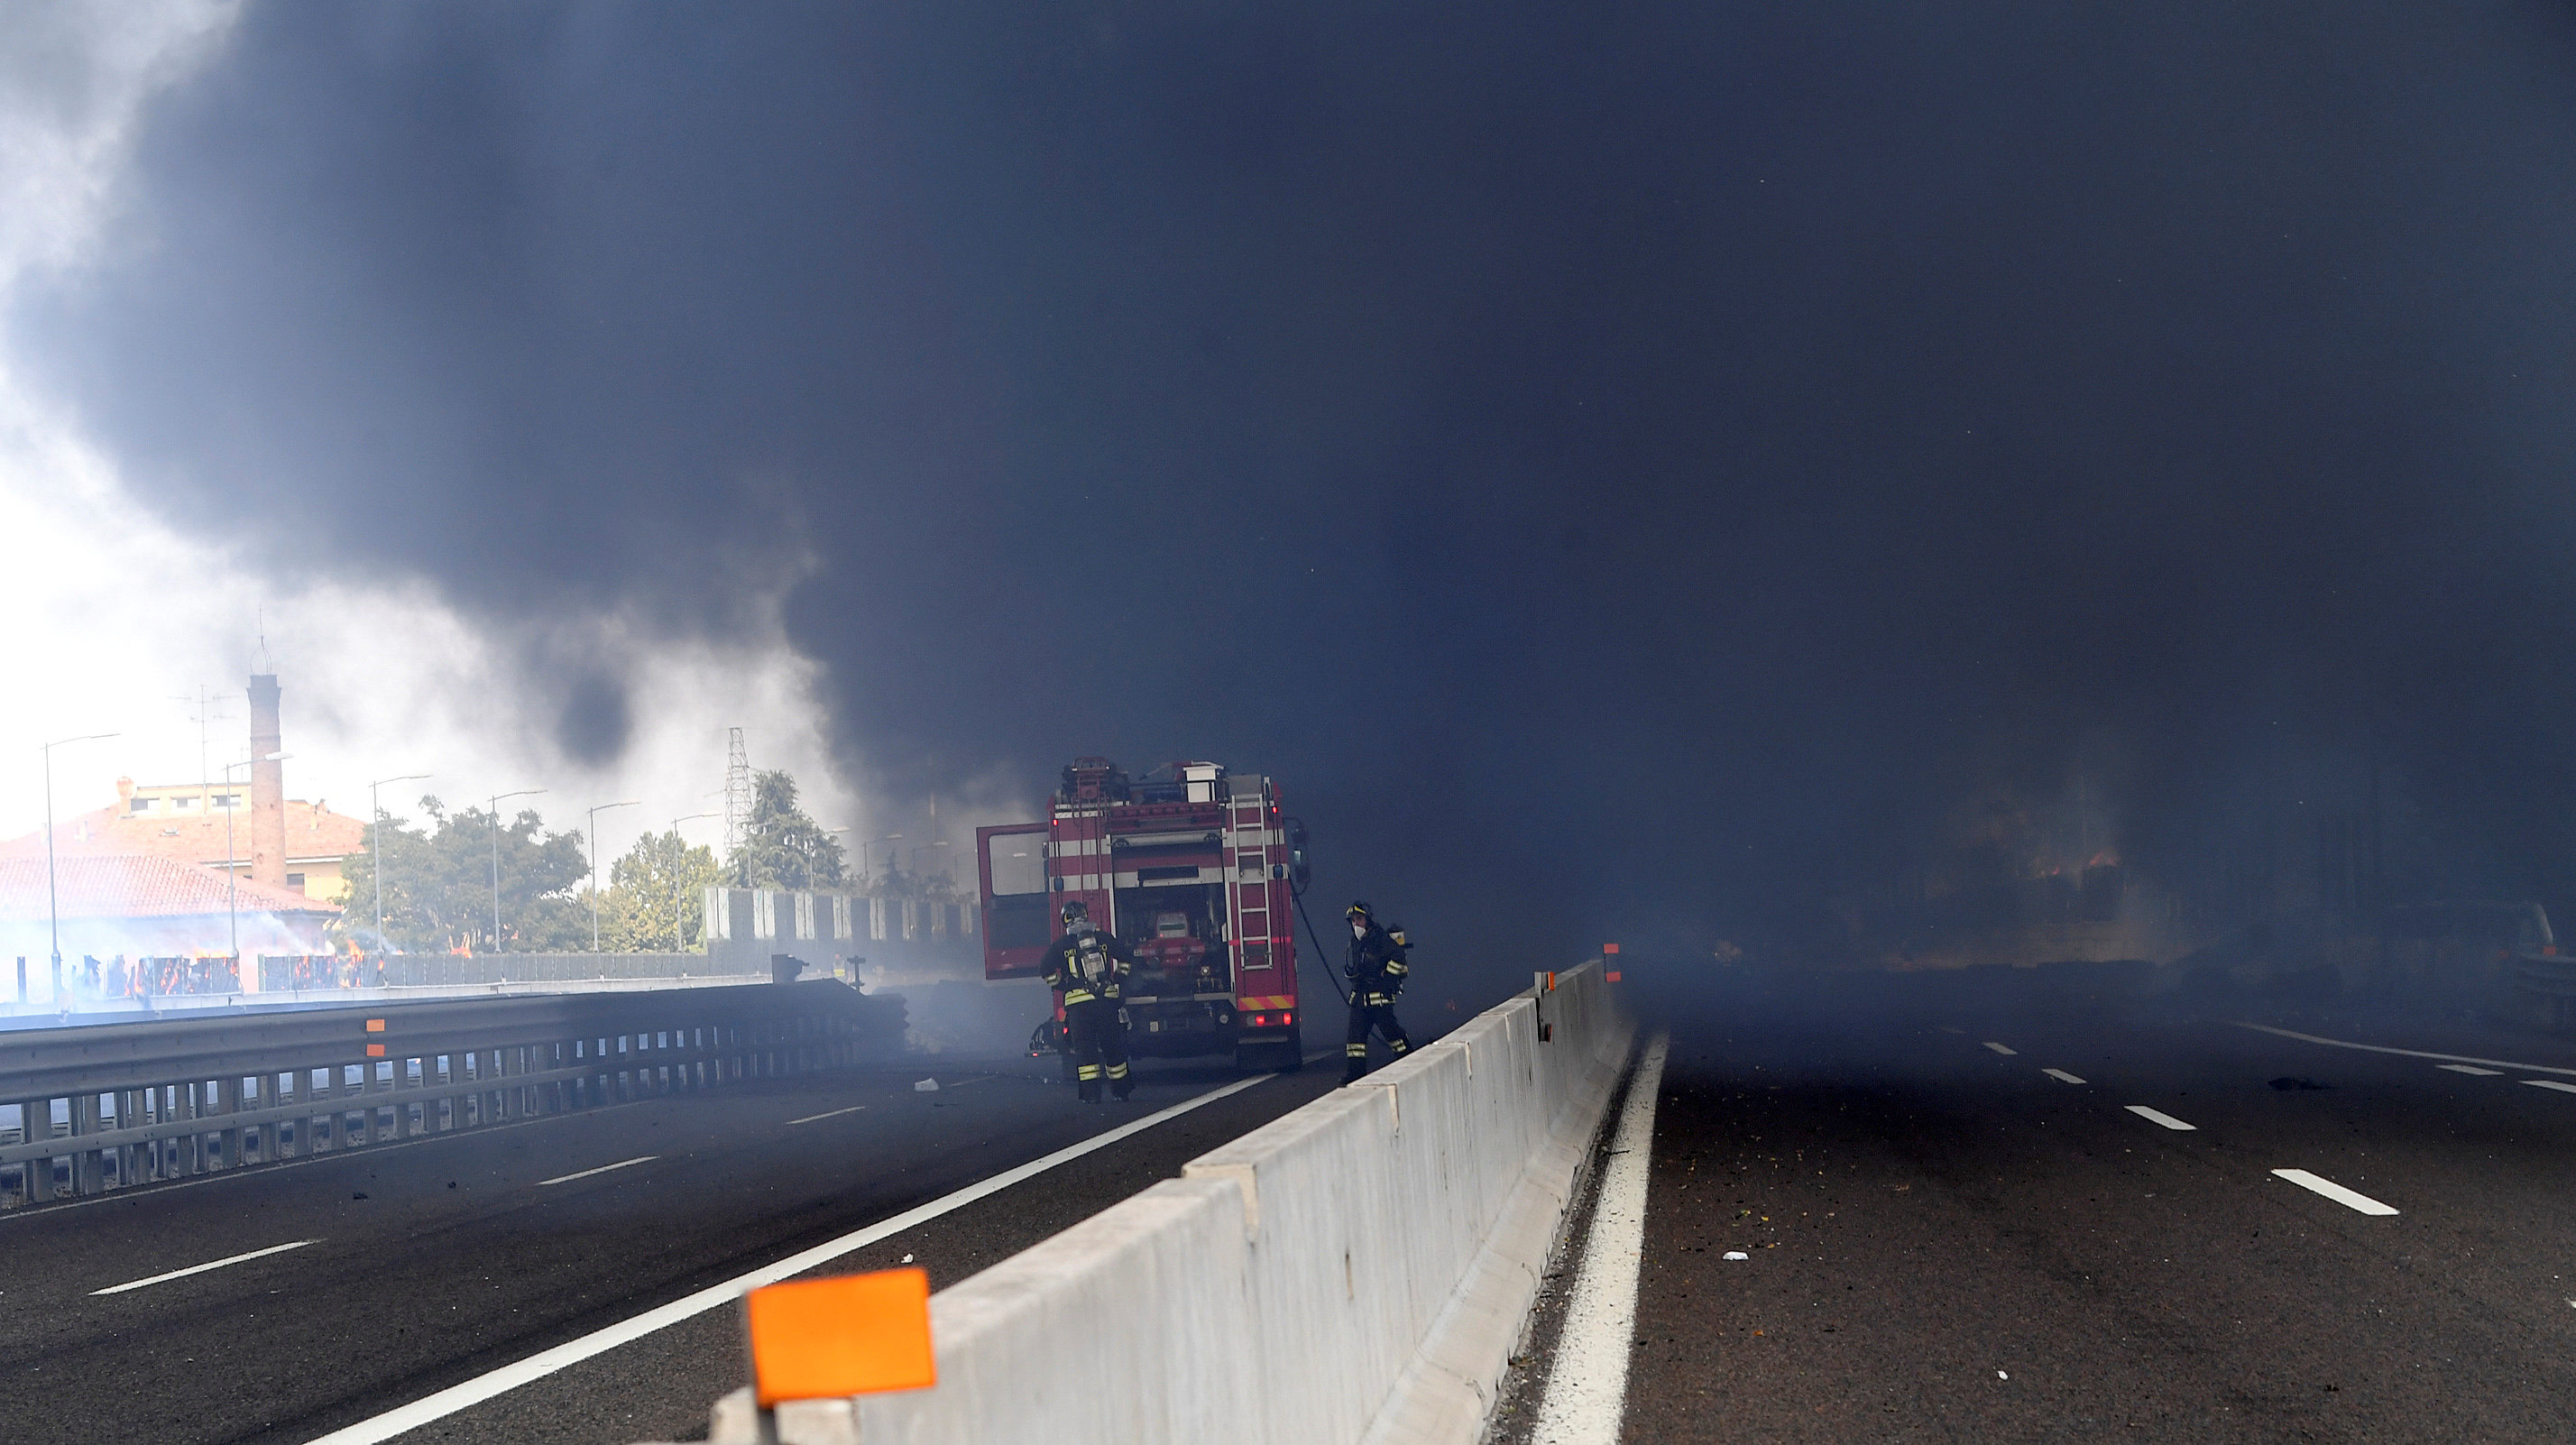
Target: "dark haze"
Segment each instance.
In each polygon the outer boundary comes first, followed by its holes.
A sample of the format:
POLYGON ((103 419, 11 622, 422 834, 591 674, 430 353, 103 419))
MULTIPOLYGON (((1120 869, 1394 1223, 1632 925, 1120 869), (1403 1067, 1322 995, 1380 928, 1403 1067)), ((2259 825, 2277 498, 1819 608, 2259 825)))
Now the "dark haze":
POLYGON ((151 112, 118 251, 21 308, 12 339, 117 454, 148 501, 277 563, 418 575, 511 636, 561 703, 567 754, 612 757, 652 698, 627 695, 616 659, 565 654, 548 621, 576 608, 626 608, 656 635, 728 635, 765 578, 788 577, 791 638, 825 666, 837 743, 862 788, 913 800, 1003 768, 1034 798, 1071 754, 1215 758, 1278 775, 1317 834, 1324 888, 1378 899, 1451 958, 1547 967, 1608 935, 1673 947, 1802 936, 1834 893, 1942 849, 1974 797, 2059 798, 2079 775, 2133 863, 2183 879, 2312 789, 2404 798, 2420 888, 2559 899, 2576 873, 2576 522, 2567 349, 2576 327, 2576 25, 2562 4, 1867 4, 384 6, 253 4, 225 56, 151 112))

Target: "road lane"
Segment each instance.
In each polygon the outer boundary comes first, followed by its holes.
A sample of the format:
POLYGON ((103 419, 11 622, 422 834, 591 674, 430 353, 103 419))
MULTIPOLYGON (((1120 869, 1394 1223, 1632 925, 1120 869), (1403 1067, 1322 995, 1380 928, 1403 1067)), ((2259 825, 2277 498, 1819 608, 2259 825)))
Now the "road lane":
MULTIPOLYGON (((0 1250, 10 1262, 0 1323, 0 1381, 18 1400, 8 1434, 13 1442, 88 1441, 110 1420, 121 1434, 177 1445, 240 1441, 297 1445, 761 1267, 1239 1078, 1229 1067, 1169 1063, 1140 1068, 1137 1105, 1079 1106, 1046 1062, 985 1066, 985 1087, 916 1094, 917 1066, 748 1084, 345 1156, 0 1220, 0 1250), (97 1299, 89 1291, 297 1238, 317 1241, 292 1253, 97 1299)), ((1180 1163, 1331 1086, 1326 1070, 1262 1080, 1239 1094, 847 1257, 843 1268, 875 1267, 914 1252, 943 1286, 1178 1170, 1180 1163)), ((707 1403, 742 1380, 738 1322, 720 1309, 649 1342, 610 1352, 415 1433, 595 1445, 703 1432, 707 1403)))
POLYGON ((2385 1052, 2343 1050, 2234 1028, 2223 1018, 1936 994, 1864 1012, 1806 1010, 1745 998, 1655 999, 1674 1032, 1655 1145, 1626 1440, 2346 1440, 2446 1438, 2561 1440, 2576 1401, 2576 1222, 2564 1205, 2564 1160, 2576 1142, 2576 1100, 2437 1068, 2424 1054, 2575 1062, 2550 1041, 2394 1040, 2385 1052), (2034 1054, 2080 1067, 2084 1090, 2020 1061, 2034 1054), (2134 1101, 2196 1126, 2188 1132, 2141 1128, 2134 1101), (2363 1213, 2300 1173, 2395 1213, 2363 1213))

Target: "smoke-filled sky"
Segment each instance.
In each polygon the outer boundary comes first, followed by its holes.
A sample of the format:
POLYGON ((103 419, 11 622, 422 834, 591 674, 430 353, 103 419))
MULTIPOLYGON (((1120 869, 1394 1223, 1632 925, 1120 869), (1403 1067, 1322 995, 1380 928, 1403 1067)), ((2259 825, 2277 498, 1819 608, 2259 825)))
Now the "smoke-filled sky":
POLYGON ((2503 887, 2550 897, 2576 863, 2576 518, 2567 351, 2576 321, 2576 18, 2558 3, 2062 6, 1873 0, 1802 5, 247 5, 138 105, 89 245, 19 280, 0 332, 17 385, 75 428, 138 506, 263 578, 423 591, 515 674, 565 767, 611 768, 676 704, 657 656, 781 645, 804 668, 846 786, 893 811, 934 794, 1032 800, 1069 756, 1210 757, 1276 774, 1315 829, 1326 887, 1364 892, 1429 936, 1517 968, 1617 933, 1694 943, 1759 932, 1815 886, 1934 838, 1981 788, 2057 792, 2080 770, 2136 838, 2198 838, 2240 797, 2370 757, 2503 887))

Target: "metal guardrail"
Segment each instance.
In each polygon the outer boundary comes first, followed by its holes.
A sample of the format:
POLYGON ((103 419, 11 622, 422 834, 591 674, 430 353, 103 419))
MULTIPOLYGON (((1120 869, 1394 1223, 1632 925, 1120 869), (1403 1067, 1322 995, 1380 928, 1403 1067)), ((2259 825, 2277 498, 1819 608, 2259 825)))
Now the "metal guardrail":
POLYGON ((0 1100, 15 1105, 18 1127, 0 1134, 0 1204, 22 1205, 556 1113, 648 1096, 845 1065, 901 1039, 902 1002, 867 998, 841 983, 822 981, 639 993, 428 1001, 17 1032, 0 1051, 0 1100))
POLYGON ((2529 992, 2547 997, 2576 998, 2576 958, 2551 955, 2521 954, 2515 960, 2513 971, 2516 985, 2529 992))
POLYGON ((2576 1026, 2576 958, 2555 955, 2519 954, 2512 963, 2510 976, 2521 999, 2527 1022, 2548 1030, 2563 1031, 2576 1026))

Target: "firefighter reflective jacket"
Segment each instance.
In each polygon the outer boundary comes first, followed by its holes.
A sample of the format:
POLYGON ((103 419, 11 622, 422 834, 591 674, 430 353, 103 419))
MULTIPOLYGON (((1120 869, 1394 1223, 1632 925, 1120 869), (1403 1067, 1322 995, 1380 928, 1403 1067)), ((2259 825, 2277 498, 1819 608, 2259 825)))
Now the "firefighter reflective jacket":
POLYGON ((1373 1006, 1392 1004, 1408 977, 1407 948, 1400 929, 1392 932, 1371 919, 1364 933, 1353 936, 1346 973, 1352 986, 1354 1004, 1373 1006))
POLYGON ((1118 1000, 1122 984, 1132 971, 1135 959, 1130 949, 1114 936, 1087 926, 1059 937, 1048 949, 1041 970, 1042 980, 1051 988, 1061 991, 1067 1005, 1089 1002, 1095 999, 1118 1000))

